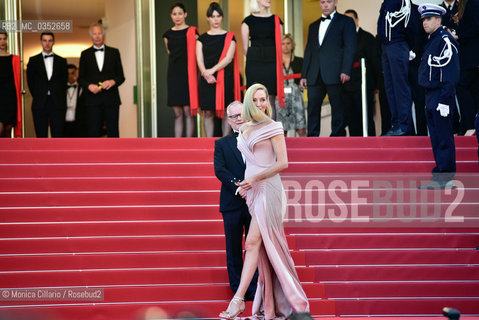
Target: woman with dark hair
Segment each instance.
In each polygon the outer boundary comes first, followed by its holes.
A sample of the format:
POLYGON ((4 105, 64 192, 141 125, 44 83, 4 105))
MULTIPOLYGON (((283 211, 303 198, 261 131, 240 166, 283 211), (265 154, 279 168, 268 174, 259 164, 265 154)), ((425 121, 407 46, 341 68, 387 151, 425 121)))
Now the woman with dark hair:
POLYGON ((460 134, 465 134, 467 130, 474 129, 475 114, 479 111, 479 20, 477 16, 479 9, 479 0, 460 0, 457 16, 453 17, 458 24, 456 32, 458 41, 460 45, 459 50, 460 70, 460 80, 457 89, 457 93, 461 114, 460 134))
POLYGON ((12 126, 15 126, 15 136, 21 137, 22 133, 21 128, 21 96, 20 75, 21 69, 19 56, 10 54, 7 50, 7 33, 3 32, 0 32, 0 137, 9 137, 12 126))
MULTIPOLYGON (((284 80, 285 96, 285 108, 280 108, 277 98, 275 107, 276 109, 277 121, 282 123, 285 133, 290 130, 295 130, 300 137, 306 137, 306 126, 303 94, 299 86, 299 79, 290 79, 284 80)), ((291 34, 287 34, 283 36, 282 45, 283 69, 285 75, 300 74, 302 70, 303 58, 294 55, 295 46, 295 42, 291 34)))
MULTIPOLYGON (((283 70, 281 46, 282 36, 282 22, 279 16, 270 13, 271 4, 271 0, 250 0, 250 7, 251 15, 247 16, 242 22, 241 29, 244 53, 246 57, 246 72, 247 88, 256 83, 260 83, 266 86, 270 95, 270 105, 275 106, 275 97, 278 96, 280 107, 284 107, 284 95, 283 70), (251 46, 248 45, 251 40, 251 46)), ((273 107, 273 112, 272 119, 276 119, 275 110, 273 107)))
POLYGON ((205 110, 204 124, 207 137, 213 137, 214 131, 214 121, 215 113, 218 118, 223 119, 223 135, 229 134, 229 126, 225 119, 225 105, 229 105, 232 101, 241 100, 240 89, 239 73, 236 50, 236 40, 233 33, 222 29, 221 25, 223 18, 223 11, 217 2, 212 2, 207 9, 207 19, 210 26, 210 30, 203 34, 197 39, 196 46, 196 54, 198 67, 201 73, 199 89, 201 110, 205 110))
POLYGON ((287 319, 294 313, 302 313, 309 312, 309 302, 301 285, 289 250, 284 231, 283 218, 286 211, 287 200, 279 173, 288 167, 288 160, 283 128, 281 123, 271 120, 272 111, 266 87, 260 84, 255 84, 246 91, 241 118, 247 122, 240 129, 237 146, 245 158, 246 168, 243 181, 236 183, 238 187, 237 191, 246 201, 251 217, 251 223, 245 243, 246 253, 239 286, 226 311, 222 312, 219 317, 226 319, 234 319, 245 310, 244 296, 257 268, 259 273, 257 288, 253 304, 252 312, 253 318, 263 319, 287 319))
POLYGON ((163 34, 165 44, 169 57, 167 77, 167 84, 168 90, 167 105, 173 107, 175 118, 175 137, 182 137, 183 133, 183 126, 184 118, 186 118, 186 137, 193 137, 194 133, 194 121, 193 116, 197 114, 198 105, 197 74, 195 52, 195 41, 198 34, 196 27, 191 27, 186 24, 187 11, 185 7, 182 3, 178 2, 172 6, 170 15, 173 22, 174 26, 163 34))

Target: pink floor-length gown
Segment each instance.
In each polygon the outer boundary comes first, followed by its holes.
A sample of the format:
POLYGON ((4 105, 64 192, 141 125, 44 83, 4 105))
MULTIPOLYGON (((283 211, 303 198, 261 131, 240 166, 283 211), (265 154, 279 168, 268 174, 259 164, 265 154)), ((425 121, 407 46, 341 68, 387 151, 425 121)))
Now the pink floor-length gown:
MULTIPOLYGON (((247 193, 247 203, 251 216, 257 220, 262 238, 262 244, 259 255, 258 269, 259 273, 257 289, 252 310, 252 315, 259 315, 263 313, 266 319, 284 319, 293 313, 309 312, 309 303, 298 278, 285 236, 283 224, 283 217, 286 210, 286 198, 279 173, 269 178, 257 181, 247 193)), ((282 123, 268 120, 249 129, 246 138, 241 131, 238 140, 238 148, 244 156, 246 161, 245 178, 259 173, 271 167, 275 163, 276 158, 270 138, 284 134, 282 123)))

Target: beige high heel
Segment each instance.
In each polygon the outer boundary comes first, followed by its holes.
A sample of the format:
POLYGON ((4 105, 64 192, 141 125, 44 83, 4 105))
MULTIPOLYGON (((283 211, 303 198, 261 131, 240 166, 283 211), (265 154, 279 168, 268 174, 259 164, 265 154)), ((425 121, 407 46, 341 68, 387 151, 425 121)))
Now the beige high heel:
POLYGON ((223 319, 233 320, 237 318, 245 309, 245 305, 244 298, 234 296, 232 300, 231 300, 227 310, 220 313, 219 317, 223 319), (234 312, 230 311, 232 308, 232 306, 236 306, 237 310, 234 312))

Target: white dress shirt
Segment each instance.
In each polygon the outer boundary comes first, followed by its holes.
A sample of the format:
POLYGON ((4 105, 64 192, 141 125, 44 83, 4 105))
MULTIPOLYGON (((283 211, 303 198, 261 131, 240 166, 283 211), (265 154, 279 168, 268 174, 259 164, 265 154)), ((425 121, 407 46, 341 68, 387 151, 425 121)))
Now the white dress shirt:
MULTIPOLYGON (((319 39, 319 46, 321 46, 324 39, 324 37, 331 22, 336 12, 335 10, 330 16, 331 19, 328 19, 320 22, 319 30, 318 35, 319 39)), ((326 17, 323 13, 322 17, 324 18, 326 17)))
POLYGON ((54 61, 53 52, 52 52, 49 54, 42 52, 42 54, 44 62, 47 75, 47 79, 50 80, 52 76, 53 70, 53 63, 54 61), (51 54, 51 57, 44 58, 46 57, 44 56, 50 56, 51 54))
POLYGON ((69 87, 67 90, 67 108, 65 121, 70 122, 74 122, 75 120, 75 115, 77 102, 78 84, 79 83, 74 83, 72 84, 68 83, 68 85, 76 85, 76 87, 69 87))
POLYGON ((103 47, 103 51, 96 51, 95 54, 97 64, 100 72, 102 71, 104 62, 105 46, 106 45, 103 45, 100 47, 93 46, 94 49, 102 49, 103 47))

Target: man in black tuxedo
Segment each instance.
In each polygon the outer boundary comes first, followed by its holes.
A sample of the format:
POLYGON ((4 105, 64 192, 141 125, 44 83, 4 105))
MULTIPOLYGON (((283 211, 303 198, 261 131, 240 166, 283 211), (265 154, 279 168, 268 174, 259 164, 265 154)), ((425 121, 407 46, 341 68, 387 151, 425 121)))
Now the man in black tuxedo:
POLYGON ((447 13, 442 16, 442 25, 448 28, 452 34, 456 35, 457 26, 458 26, 456 22, 454 21, 453 17, 458 13, 459 1, 455 0, 444 0, 441 4, 441 6, 445 8, 447 13))
POLYGON ((345 101, 348 127, 350 136, 363 136, 362 117, 362 93, 361 89, 362 83, 361 64, 361 59, 365 58, 366 76, 366 81, 367 119, 368 127, 367 125, 368 136, 375 136, 375 126, 373 117, 375 107, 374 98, 374 94, 376 87, 376 82, 378 74, 376 40, 372 34, 359 27, 359 18, 357 13, 354 9, 345 10, 345 14, 354 20, 357 32, 357 47, 351 74, 351 80, 344 85, 345 89, 345 101))
MULTIPOLYGON (((235 101, 228 106, 227 111, 227 120, 233 131, 232 133, 215 141, 214 161, 215 175, 222 183, 220 197, 220 211, 223 217, 225 233, 228 275, 231 289, 236 292, 240 282, 243 263, 243 248, 242 246, 243 234, 247 235, 249 228, 251 219, 246 202, 237 191, 237 187, 235 183, 244 179, 244 173, 246 168, 244 160, 241 153, 237 148, 237 139, 239 127, 244 123, 241 117, 242 105, 239 101, 235 101)), ((253 300, 256 290, 256 286, 258 273, 256 272, 248 289, 245 295, 245 300, 253 300)))
POLYGON ((64 133, 64 137, 87 137, 87 126, 83 95, 83 88, 79 87, 77 80, 78 78, 78 70, 77 66, 73 64, 69 64, 68 67, 67 99, 67 108, 65 120, 64 133))
POLYGON ((48 125, 50 124, 51 137, 63 137, 63 131, 66 108, 67 67, 67 62, 64 58, 53 53, 52 51, 55 41, 53 33, 42 33, 40 37, 43 52, 30 58, 27 67, 27 80, 29 88, 33 98, 32 107, 32 111, 35 129, 37 137, 48 137, 48 125))
POLYGON ((104 30, 102 25, 97 23, 90 26, 90 36, 94 45, 81 53, 79 71, 79 82, 84 91, 85 99, 85 104, 88 116, 88 135, 91 137, 99 137, 104 121, 106 124, 108 137, 119 137, 119 107, 121 103, 118 88, 125 80, 119 50, 105 45, 104 42, 104 30))
POLYGON ((346 123, 344 102, 342 97, 344 84, 349 81, 353 64, 354 55, 356 50, 356 33, 354 21, 350 18, 336 12, 337 0, 320 0, 320 5, 323 12, 323 16, 309 26, 308 40, 306 46, 300 84, 301 89, 308 88, 308 136, 318 136, 320 132, 321 109, 326 93, 328 94, 331 106, 332 120, 332 129, 331 136, 345 136, 345 129, 346 123))

